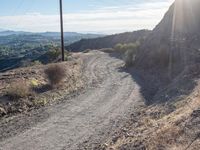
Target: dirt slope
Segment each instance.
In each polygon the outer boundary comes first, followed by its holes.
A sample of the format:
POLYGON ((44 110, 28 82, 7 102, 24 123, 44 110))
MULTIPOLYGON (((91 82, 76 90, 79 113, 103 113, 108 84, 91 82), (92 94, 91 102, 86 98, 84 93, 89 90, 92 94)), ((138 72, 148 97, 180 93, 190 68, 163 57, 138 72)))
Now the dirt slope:
MULTIPOLYGON (((66 74, 65 78, 62 82, 62 85, 57 88, 53 89, 49 88, 47 79, 45 75, 44 70, 52 64, 46 65, 36 65, 31 67, 27 67, 16 69, 11 70, 0 74, 0 122, 2 117, 6 117, 11 116, 18 113, 28 113, 30 110, 39 108, 49 104, 57 102, 61 99, 66 95, 75 91, 82 89, 85 86, 81 77, 82 75, 82 62, 78 60, 73 61, 69 61, 61 63, 56 63, 66 69, 66 74), (21 91, 29 89, 29 95, 19 99, 11 99, 6 93, 10 91, 14 91, 21 86, 24 87, 21 91), (25 85, 19 83, 27 83, 25 85), (15 90, 14 86, 17 86, 15 90)), ((1 125, 0 130, 1 132, 1 125)))
POLYGON ((88 90, 73 98, 68 99, 63 103, 50 107, 44 109, 40 115, 40 118, 46 118, 44 119, 28 119, 25 116, 20 118, 20 120, 25 128, 27 123, 24 123, 21 119, 28 120, 29 123, 32 122, 33 126, 23 132, 17 134, 16 136, 5 139, 0 142, 0 150, 20 150, 24 149, 35 150, 48 150, 52 149, 56 150, 65 149, 69 150, 72 149, 84 149, 79 143, 86 142, 90 139, 94 142, 104 141, 105 137, 113 130, 118 127, 120 122, 128 117, 134 106, 141 104, 142 100, 139 87, 128 73, 121 71, 121 69, 123 62, 115 57, 112 57, 105 53, 97 51, 94 51, 87 54, 77 54, 77 57, 83 57, 85 64, 85 74, 88 78, 89 85, 88 90), (41 115, 44 114, 44 117, 41 115))

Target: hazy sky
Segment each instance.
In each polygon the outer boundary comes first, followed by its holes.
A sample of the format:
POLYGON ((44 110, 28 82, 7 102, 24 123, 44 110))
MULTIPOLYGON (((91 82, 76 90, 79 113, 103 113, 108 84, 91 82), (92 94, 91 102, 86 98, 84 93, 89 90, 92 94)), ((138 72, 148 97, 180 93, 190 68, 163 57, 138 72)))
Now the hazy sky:
MULTIPOLYGON (((171 4, 172 4, 173 0, 63 0, 64 22, 64 31, 81 32, 110 33, 114 33, 128 31, 132 31, 140 29, 151 29, 160 21, 164 14, 168 9, 171 4)), ((0 11, 0 28, 6 29, 17 30, 30 31, 34 32, 53 31, 59 31, 59 0, 1 0, 0 11)))

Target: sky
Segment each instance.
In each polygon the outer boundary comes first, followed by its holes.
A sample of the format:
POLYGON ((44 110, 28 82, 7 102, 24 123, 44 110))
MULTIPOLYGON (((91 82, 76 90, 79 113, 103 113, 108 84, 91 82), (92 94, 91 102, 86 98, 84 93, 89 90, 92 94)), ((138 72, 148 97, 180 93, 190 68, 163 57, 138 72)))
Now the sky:
MULTIPOLYGON (((64 31, 69 32, 94 33, 102 33, 107 34, 124 32, 129 31, 133 31, 141 29, 153 29, 159 22, 162 18, 169 7, 173 2, 173 0, 63 0, 64 31)), ((0 11, 0 29, 14 30, 19 31, 43 32, 50 31, 60 31, 59 18, 59 0, 1 0, 0 11)))

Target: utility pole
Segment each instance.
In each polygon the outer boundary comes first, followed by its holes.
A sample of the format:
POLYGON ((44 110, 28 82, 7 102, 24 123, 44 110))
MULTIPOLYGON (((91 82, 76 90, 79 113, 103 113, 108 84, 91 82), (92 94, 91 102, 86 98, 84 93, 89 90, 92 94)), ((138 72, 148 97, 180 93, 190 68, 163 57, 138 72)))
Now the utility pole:
POLYGON ((66 60, 65 59, 64 52, 64 38, 63 25, 63 13, 62 0, 60 0, 60 20, 61 34, 61 45, 62 57, 62 61, 66 60))

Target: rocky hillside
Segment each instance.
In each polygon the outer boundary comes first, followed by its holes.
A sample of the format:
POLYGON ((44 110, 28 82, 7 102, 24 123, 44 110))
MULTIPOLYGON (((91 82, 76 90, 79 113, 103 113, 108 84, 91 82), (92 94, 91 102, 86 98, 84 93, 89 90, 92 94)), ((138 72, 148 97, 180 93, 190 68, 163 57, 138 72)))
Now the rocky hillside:
POLYGON ((78 52, 83 51, 87 49, 95 49, 110 48, 114 47, 116 44, 120 43, 124 44, 129 43, 136 42, 136 41, 145 39, 147 35, 151 33, 151 31, 147 30, 139 30, 141 31, 130 32, 118 34, 106 36, 107 37, 103 37, 92 39, 83 39, 70 45, 66 47, 66 49, 74 52, 78 52))
POLYGON ((147 68, 161 69, 166 74, 168 72, 169 78, 173 78, 182 72, 189 66, 200 62, 200 55, 199 51, 200 47, 200 35, 199 31, 200 25, 200 0, 176 0, 169 9, 160 23, 156 26, 152 32, 145 41, 143 45, 141 46, 141 50, 136 60, 136 66, 140 68, 147 68))
POLYGON ((200 0, 176 0, 169 9, 160 23, 156 26, 152 32, 145 40, 141 46, 136 58, 134 66, 139 70, 141 76, 146 75, 143 77, 145 84, 143 86, 145 91, 149 91, 147 93, 148 100, 150 103, 158 101, 166 101, 178 96, 185 94, 187 95, 196 86, 195 79, 199 78, 200 72, 200 36, 199 32, 200 24, 200 0))

